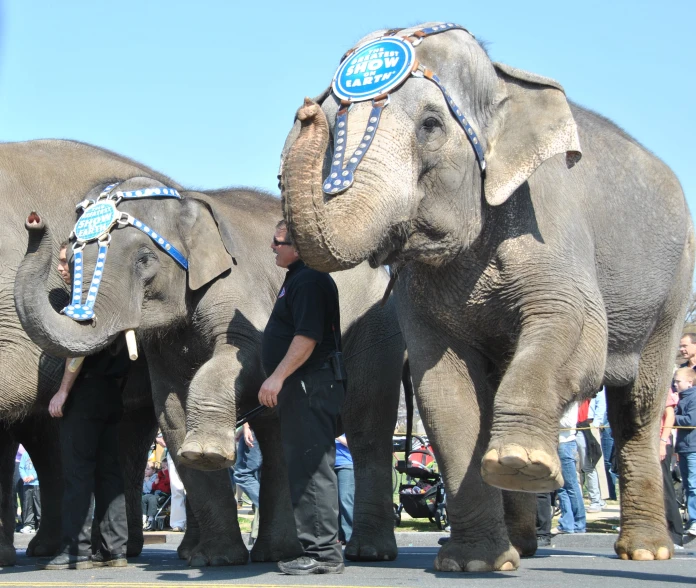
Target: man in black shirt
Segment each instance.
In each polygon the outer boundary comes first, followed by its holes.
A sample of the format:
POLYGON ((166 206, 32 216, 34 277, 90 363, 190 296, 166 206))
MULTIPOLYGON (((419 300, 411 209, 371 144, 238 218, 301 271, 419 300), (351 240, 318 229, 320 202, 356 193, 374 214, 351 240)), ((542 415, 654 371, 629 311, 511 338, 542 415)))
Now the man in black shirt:
POLYGON ((263 336, 262 355, 264 369, 268 375, 258 394, 260 403, 268 407, 277 407, 280 420, 283 449, 289 472, 290 492, 299 539, 304 551, 304 556, 279 563, 280 570, 289 574, 340 573, 344 571, 343 557, 338 539, 338 512, 337 481, 334 471, 337 418, 344 398, 343 382, 336 378, 329 356, 340 349, 340 319, 337 288, 330 275, 306 267, 290 240, 285 222, 281 221, 276 228, 272 248, 276 256, 276 264, 288 270, 263 336))
MULTIPOLYGON (((49 403, 49 412, 53 418, 62 417, 60 424, 61 457, 63 462, 64 486, 62 517, 62 549, 58 555, 39 561, 37 565, 42 569, 85 569, 102 566, 122 567, 127 564, 125 553, 128 534, 126 515, 123 478, 118 458, 118 426, 123 410, 121 394, 123 381, 127 375, 130 365, 124 337, 120 336, 111 346, 79 363, 67 360, 61 386, 49 403), (91 500, 93 492, 95 499, 94 519, 98 521, 101 542, 95 555, 91 554, 91 539, 92 523, 91 500)), ((67 244, 62 244, 58 271, 66 283, 70 285, 70 276, 67 265, 67 244)))

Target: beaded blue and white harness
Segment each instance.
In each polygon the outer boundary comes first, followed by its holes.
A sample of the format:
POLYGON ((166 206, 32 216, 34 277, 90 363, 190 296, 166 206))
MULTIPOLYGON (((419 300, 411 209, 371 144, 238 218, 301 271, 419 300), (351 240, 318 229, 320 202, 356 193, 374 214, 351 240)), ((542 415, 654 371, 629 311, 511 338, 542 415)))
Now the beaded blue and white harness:
POLYGON ((71 303, 60 312, 77 321, 95 320, 94 306, 101 282, 111 237, 111 232, 114 228, 135 227, 147 235, 184 270, 188 269, 187 258, 167 240, 144 223, 127 213, 118 210, 117 206, 121 200, 136 200, 146 198, 181 198, 178 192, 171 188, 152 188, 130 191, 113 192, 118 182, 105 187, 96 200, 84 200, 75 207, 82 213, 76 224, 70 237, 75 239, 73 246, 74 262, 71 303), (83 250, 86 244, 96 240, 99 246, 96 264, 85 302, 82 304, 83 286, 83 250))
POLYGON ((347 190, 353 183, 355 171, 371 144, 378 127, 382 111, 389 103, 389 93, 399 87, 411 76, 428 79, 437 85, 443 94, 450 110, 464 130, 469 141, 473 148, 482 174, 486 166, 483 150, 477 135, 464 114, 454 101, 436 74, 419 64, 415 56, 415 48, 424 37, 451 30, 468 30, 452 23, 443 23, 416 31, 405 37, 394 37, 398 30, 390 31, 383 36, 352 49, 344 56, 332 81, 331 89, 341 102, 341 106, 337 113, 334 134, 334 154, 329 175, 323 182, 323 191, 331 196, 347 190), (344 162, 347 133, 347 116, 352 103, 372 100, 372 108, 363 138, 344 168, 344 162))

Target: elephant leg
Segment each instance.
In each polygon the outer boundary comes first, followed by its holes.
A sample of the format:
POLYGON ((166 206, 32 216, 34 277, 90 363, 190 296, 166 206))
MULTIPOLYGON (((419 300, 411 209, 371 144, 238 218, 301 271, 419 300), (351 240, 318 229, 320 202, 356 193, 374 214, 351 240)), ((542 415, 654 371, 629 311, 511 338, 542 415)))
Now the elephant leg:
POLYGON ((673 554, 673 542, 667 529, 663 503, 663 487, 658 445, 660 420, 662 414, 677 342, 681 331, 681 318, 673 335, 664 336, 657 330, 643 350, 638 369, 638 375, 633 385, 617 387, 606 386, 607 408, 619 462, 619 478, 621 497, 621 528, 619 538, 615 545, 615 552, 623 559, 646 560, 658 560, 669 559, 673 554))
POLYGON ((605 367, 607 342, 606 316, 598 296, 587 296, 585 305, 582 300, 573 302, 569 293, 569 305, 579 308, 575 313, 558 308, 549 309, 551 319, 531 321, 520 335, 516 353, 506 370, 495 394, 493 422, 490 442, 481 464, 483 478, 486 483, 507 490, 533 492, 550 492, 563 485, 560 459, 557 452, 559 422, 564 410, 571 401, 588 396, 600 387, 605 367), (594 310, 586 311, 584 306, 594 310))
POLYGON ((375 561, 394 560, 398 553, 394 532, 394 515, 392 489, 392 437, 397 418, 400 384, 399 371, 392 370, 392 374, 380 368, 384 365, 396 365, 403 361, 403 352, 399 345, 387 357, 383 355, 374 361, 374 365, 367 363, 367 357, 361 369, 349 370, 348 389, 341 415, 354 464, 355 492, 352 535, 345 550, 345 558, 355 561, 375 561))
POLYGON ((234 466, 236 455, 236 445, 235 436, 237 408, 236 400, 244 389, 251 387, 248 380, 258 381, 257 392, 260 385, 259 376, 261 369, 254 357, 255 354, 231 345, 223 345, 216 350, 212 358, 199 369, 190 384, 186 404, 186 435, 178 457, 185 466, 203 470, 216 470, 234 466), (250 372, 256 372, 256 376, 250 378, 250 372))
POLYGON ((186 500, 185 504, 186 522, 186 527, 183 539, 177 549, 177 554, 180 559, 189 560, 194 550, 201 540, 201 530, 189 500, 186 500))
POLYGON ((27 555, 33 557, 52 556, 58 551, 61 545, 62 500, 63 492, 63 474, 61 464, 58 421, 48 416, 29 416, 17 428, 17 436, 31 456, 40 483, 39 488, 41 500, 41 514, 39 528, 27 547, 27 555))
POLYGON ((0 470, 0 567, 16 565, 16 553, 13 542, 16 522, 15 520, 17 509, 16 493, 14 481, 14 474, 15 456, 19 445, 12 437, 3 423, 0 427, 0 462, 2 466, 0 470))
MULTIPOLYGON (((152 354, 147 354, 152 376, 155 411, 166 443, 187 492, 187 514, 191 510, 195 516, 187 523, 184 547, 179 550, 180 555, 187 552, 189 565, 196 567, 246 564, 250 554, 243 541, 237 520, 236 503, 228 470, 199 472, 186 467, 178 457, 185 435, 185 414, 182 401, 176 389, 184 384, 171 384, 169 376, 171 370, 166 362, 152 354), (192 548, 188 547, 196 538, 199 542, 192 548)), ((224 436, 226 431, 220 430, 220 435, 224 436)))
POLYGON ((514 547, 522 557, 531 557, 536 553, 537 547, 536 524, 537 498, 535 494, 519 492, 503 491, 504 518, 509 538, 514 547))
MULTIPOLYGON (((145 468, 149 448, 157 432, 157 423, 152 406, 126 411, 119 426, 119 457, 124 480, 124 484, 128 529, 127 557, 135 557, 140 555, 144 544, 142 518, 142 494, 143 472, 145 468)), ((99 544, 93 542, 93 548, 99 544)))
POLYGON ((303 551, 297 535, 289 491, 288 472, 282 450, 280 434, 280 423, 275 415, 264 415, 252 420, 250 424, 260 445, 263 459, 261 472, 260 501, 259 509, 260 519, 258 535, 251 551, 251 562, 266 562, 292 558, 302 555, 303 551))
POLYGON ((451 539, 441 548, 434 562, 437 571, 469 572, 510 571, 519 567, 519 554, 510 543, 505 525, 501 491, 486 485, 482 480, 479 465, 490 427, 493 393, 486 380, 487 362, 479 353, 468 349, 457 352, 457 343, 445 340, 419 327, 417 339, 412 342, 407 331, 406 338, 420 413, 437 458, 447 491, 447 511, 451 526, 451 539))

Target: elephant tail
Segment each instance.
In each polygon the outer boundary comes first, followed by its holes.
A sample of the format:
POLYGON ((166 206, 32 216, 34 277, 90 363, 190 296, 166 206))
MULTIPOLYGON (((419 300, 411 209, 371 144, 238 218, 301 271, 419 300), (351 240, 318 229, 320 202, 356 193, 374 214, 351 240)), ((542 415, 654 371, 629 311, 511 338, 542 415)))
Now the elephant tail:
POLYGON ((411 451, 412 447, 413 417, 414 407, 413 408, 414 391, 411 376, 409 360, 406 359, 403 366, 402 373, 402 382, 404 389, 404 395, 407 414, 406 431, 406 441, 405 448, 404 463, 408 464, 408 457, 411 451))

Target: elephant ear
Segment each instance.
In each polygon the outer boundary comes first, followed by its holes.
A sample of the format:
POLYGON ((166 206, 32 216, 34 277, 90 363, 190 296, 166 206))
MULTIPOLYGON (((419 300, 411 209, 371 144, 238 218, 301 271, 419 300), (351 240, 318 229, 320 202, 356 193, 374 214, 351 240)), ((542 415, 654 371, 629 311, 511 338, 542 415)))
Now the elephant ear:
POLYGON ((209 204, 197 198, 187 197, 182 202, 183 209, 181 218, 182 232, 185 236, 188 253, 188 285, 191 290, 197 290, 211 282, 223 273, 232 267, 233 259, 225 246, 215 217, 209 204))
POLYGON ((485 155, 487 164, 484 185, 486 201, 494 206, 504 203, 519 186, 528 179, 541 163, 558 154, 565 153, 567 167, 571 167, 582 157, 577 128, 562 86, 554 80, 498 63, 494 63, 502 94, 488 132, 488 148, 485 155))

